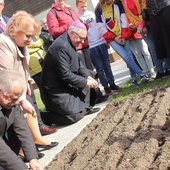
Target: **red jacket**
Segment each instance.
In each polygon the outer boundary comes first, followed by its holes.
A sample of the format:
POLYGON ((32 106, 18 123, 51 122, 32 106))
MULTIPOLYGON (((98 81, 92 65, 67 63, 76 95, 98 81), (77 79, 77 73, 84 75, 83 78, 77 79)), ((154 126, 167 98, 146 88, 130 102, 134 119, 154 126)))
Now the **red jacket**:
MULTIPOLYGON (((49 31, 53 38, 55 39, 59 36, 67 31, 68 31, 68 29, 72 24, 74 22, 81 19, 79 17, 77 14, 71 7, 67 6, 63 8, 59 7, 55 4, 52 4, 52 8, 53 12, 50 10, 47 15, 47 22, 49 29, 49 31)), ((86 40, 85 43, 80 45, 77 50, 88 47, 88 43, 86 40)))
POLYGON ((71 7, 59 8, 61 7, 56 6, 56 4, 52 4, 52 9, 54 10, 55 14, 50 10, 47 15, 47 22, 49 29, 50 34, 52 35, 54 39, 55 39, 60 35, 67 31, 68 29, 74 21, 79 20, 81 19, 79 17, 76 13, 71 7), (56 17, 55 15, 56 13, 56 17))
MULTIPOLYGON (((142 35, 138 33, 137 32, 137 27, 135 30, 131 30, 130 28, 131 34, 131 35, 129 39, 131 40, 142 39, 142 35)), ((129 21, 129 17, 128 20, 129 24, 131 24, 130 19, 129 21)))

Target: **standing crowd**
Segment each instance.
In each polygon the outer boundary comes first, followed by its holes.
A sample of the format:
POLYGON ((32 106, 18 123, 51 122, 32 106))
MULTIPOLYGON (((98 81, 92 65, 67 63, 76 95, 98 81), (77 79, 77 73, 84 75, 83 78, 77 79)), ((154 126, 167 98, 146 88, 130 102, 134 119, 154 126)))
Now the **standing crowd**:
POLYGON ((155 79, 160 79, 164 77, 170 76, 170 21, 166 18, 170 13, 170 0, 99 0, 94 12, 87 9, 87 0, 75 0, 77 12, 74 11, 71 6, 67 5, 64 0, 55 0, 47 15, 42 19, 40 25, 33 16, 25 11, 17 11, 9 18, 3 15, 2 12, 5 5, 4 0, 0 0, 0 102, 0 170, 28 170, 25 162, 29 162, 30 169, 35 170, 42 170, 43 168, 37 160, 45 156, 43 153, 39 152, 39 148, 50 149, 57 146, 58 142, 45 140, 42 136, 54 133, 58 130, 52 124, 61 125, 69 125, 75 123, 81 119, 86 115, 100 111, 100 107, 95 107, 95 104, 106 101, 113 92, 119 92, 124 90, 116 84, 114 74, 112 71, 109 59, 108 48, 112 47, 115 52, 123 59, 129 69, 133 86, 140 88, 140 84, 148 82, 150 78, 155 79), (40 110, 37 105, 32 84, 32 78, 39 88, 41 99, 45 106, 45 111, 40 110), (99 82, 101 83, 104 93, 99 86, 99 82))

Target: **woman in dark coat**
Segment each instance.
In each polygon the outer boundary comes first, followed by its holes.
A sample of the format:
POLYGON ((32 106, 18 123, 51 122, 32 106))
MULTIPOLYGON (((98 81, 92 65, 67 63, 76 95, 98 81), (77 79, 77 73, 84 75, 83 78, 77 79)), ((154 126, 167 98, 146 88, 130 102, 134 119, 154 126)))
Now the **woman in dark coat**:
MULTIPOLYGON (((166 16, 170 16, 170 0, 147 0, 146 3, 147 3, 147 7, 150 19, 150 24, 154 41, 156 49, 157 55, 158 57, 162 59, 165 58, 170 57, 170 21, 168 17, 166 16)), ((170 70, 169 71, 170 73, 170 70)))

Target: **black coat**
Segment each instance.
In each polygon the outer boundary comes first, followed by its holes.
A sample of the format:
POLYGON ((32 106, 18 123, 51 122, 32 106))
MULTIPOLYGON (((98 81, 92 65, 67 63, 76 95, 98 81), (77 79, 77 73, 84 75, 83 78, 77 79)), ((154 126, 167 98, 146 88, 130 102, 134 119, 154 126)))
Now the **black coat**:
POLYGON ((160 12, 166 7, 170 5, 170 0, 146 0, 147 8, 150 15, 156 15, 160 12))
POLYGON ((71 41, 67 33, 64 33, 56 39, 49 49, 45 57, 44 63, 41 80, 43 92, 46 99, 46 103, 48 103, 48 107, 49 111, 54 112, 61 115, 70 115, 81 112, 85 109, 85 105, 84 100, 86 93, 85 87, 87 82, 87 78, 90 74, 89 70, 85 68, 81 61, 79 60, 78 55, 76 49, 72 45, 71 41))
POLYGON ((46 52, 48 51, 49 46, 53 43, 54 39, 53 38, 49 32, 50 31, 44 30, 42 27, 41 32, 42 33, 38 36, 43 39, 44 42, 43 47, 46 52))
POLYGON ((0 167, 1 165, 4 169, 11 170, 27 170, 27 167, 25 163, 12 151, 6 143, 8 140, 8 134, 7 132, 9 128, 13 125, 14 130, 16 133, 18 137, 21 142, 22 149, 23 149, 25 154, 28 161, 32 159, 38 158, 34 142, 32 138, 32 136, 26 122, 26 120, 23 115, 18 106, 13 107, 11 110, 4 110, 0 105, 0 167))

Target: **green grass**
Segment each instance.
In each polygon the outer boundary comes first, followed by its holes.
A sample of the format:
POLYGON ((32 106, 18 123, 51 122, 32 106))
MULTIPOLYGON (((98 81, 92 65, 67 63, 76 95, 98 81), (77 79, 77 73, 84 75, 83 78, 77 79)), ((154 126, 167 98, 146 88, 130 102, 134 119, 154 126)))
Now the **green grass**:
POLYGON ((43 110, 44 112, 45 108, 45 107, 41 99, 39 90, 36 90, 35 93, 36 101, 39 109, 43 110))
POLYGON ((170 86, 170 77, 167 78, 159 79, 158 80, 150 79, 149 82, 142 84, 140 84, 140 86, 138 88, 133 86, 131 80, 128 81, 124 84, 123 89, 123 90, 116 95, 111 99, 111 103, 113 103, 121 101, 128 98, 132 97, 136 94, 143 93, 143 94, 151 91, 154 90, 170 86))
MULTIPOLYGON (((123 100, 134 96, 135 94, 140 93, 146 93, 151 91, 154 90, 170 86, 170 77, 167 78, 166 78, 155 80, 151 79, 149 82, 139 85, 141 86, 137 88, 133 86, 131 80, 128 81, 124 84, 123 89, 123 90, 116 95, 111 99, 111 103, 113 103, 118 102, 123 100)), ((38 104, 38 108, 42 110, 45 110, 45 107, 41 100, 40 94, 38 90, 37 89, 35 93, 37 104, 38 104)))

